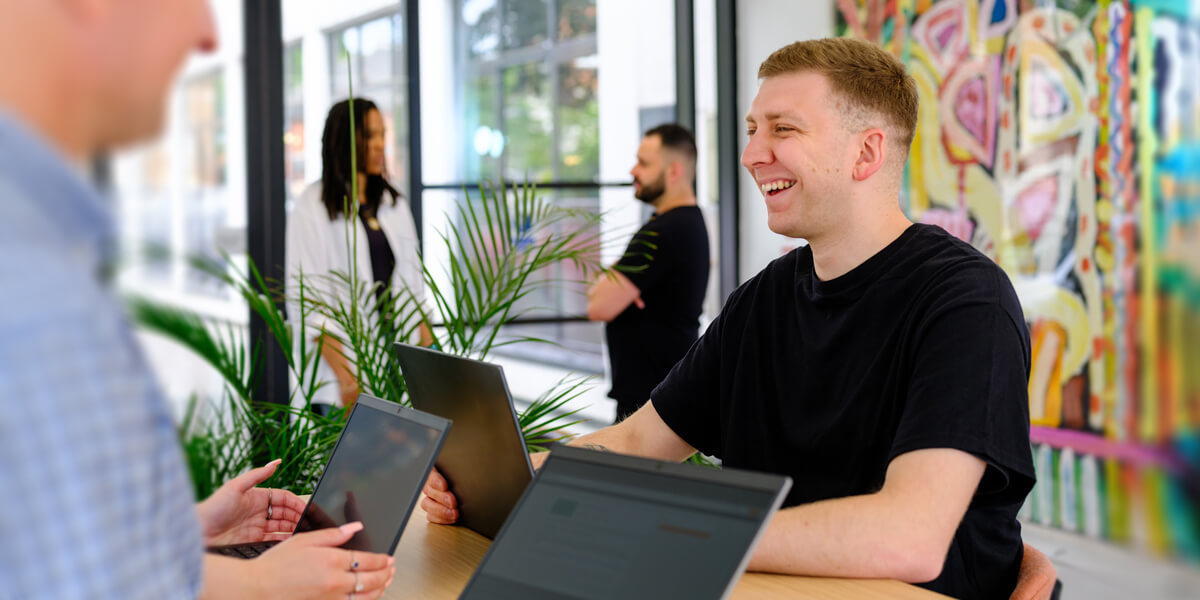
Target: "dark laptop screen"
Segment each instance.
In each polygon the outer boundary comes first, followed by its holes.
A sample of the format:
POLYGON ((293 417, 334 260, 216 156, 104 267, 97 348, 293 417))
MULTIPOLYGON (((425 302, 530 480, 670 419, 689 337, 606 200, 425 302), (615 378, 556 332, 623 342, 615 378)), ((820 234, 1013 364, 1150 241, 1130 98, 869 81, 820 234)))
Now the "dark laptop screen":
POLYGON ((342 547, 380 553, 390 553, 411 509, 415 491, 422 487, 439 445, 440 430, 395 413, 399 407, 392 405, 388 412, 359 401, 356 405, 329 463, 297 527, 297 532, 337 526, 357 520, 363 522, 364 528, 342 547))
POLYGON ((585 462, 552 458, 522 500, 475 576, 465 598, 719 598, 735 574, 766 516, 773 510, 780 495, 778 490, 753 489, 585 462))

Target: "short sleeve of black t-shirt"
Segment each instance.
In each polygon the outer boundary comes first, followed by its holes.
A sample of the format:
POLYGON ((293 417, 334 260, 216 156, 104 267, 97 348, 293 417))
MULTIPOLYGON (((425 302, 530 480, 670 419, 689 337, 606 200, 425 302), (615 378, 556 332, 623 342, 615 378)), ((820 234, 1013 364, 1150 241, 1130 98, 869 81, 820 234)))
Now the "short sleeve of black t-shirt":
POLYGON ((722 458, 725 465, 790 475, 794 484, 785 506, 874 492, 881 488, 889 461, 903 453, 928 448, 954 448, 975 455, 988 463, 984 478, 953 543, 942 575, 927 587, 957 597, 997 597, 1014 582, 1021 555, 1019 527, 1014 517, 1034 481, 1029 435, 1027 388, 1030 353, 1028 335, 1018 301, 1006 274, 985 256, 933 226, 914 225, 884 250, 840 278, 821 282, 813 272, 811 250, 803 247, 779 259, 733 293, 716 320, 650 396, 657 411, 669 427, 696 449, 722 458))

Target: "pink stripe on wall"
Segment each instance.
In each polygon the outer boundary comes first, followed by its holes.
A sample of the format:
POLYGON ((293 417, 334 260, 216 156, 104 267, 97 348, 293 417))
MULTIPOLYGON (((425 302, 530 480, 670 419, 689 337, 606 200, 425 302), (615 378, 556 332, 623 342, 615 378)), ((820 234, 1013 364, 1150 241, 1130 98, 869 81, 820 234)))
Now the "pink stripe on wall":
POLYGON ((1032 442, 1048 445, 1055 448, 1070 448, 1076 453, 1117 460, 1139 467, 1162 467, 1174 470, 1180 466, 1180 460, 1166 449, 1138 444, 1134 442, 1111 440, 1099 435, 1092 433, 1041 426, 1031 426, 1030 437, 1032 442))

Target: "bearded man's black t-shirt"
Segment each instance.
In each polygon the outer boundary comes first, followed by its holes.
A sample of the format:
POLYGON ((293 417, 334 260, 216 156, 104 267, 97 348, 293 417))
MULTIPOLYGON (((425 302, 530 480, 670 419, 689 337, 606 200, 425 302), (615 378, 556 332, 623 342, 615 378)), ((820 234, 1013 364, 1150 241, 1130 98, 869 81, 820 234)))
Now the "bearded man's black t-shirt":
POLYGON ((681 206, 653 216, 633 237, 616 268, 638 288, 644 309, 632 304, 605 327, 613 383, 609 396, 617 400, 617 418, 628 416, 648 400, 650 393, 696 340, 699 334, 699 320, 708 279, 710 262, 707 232, 701 210, 696 206, 681 206))
POLYGON ((666 424, 693 447, 722 459, 725 465, 789 475, 795 482, 784 506, 880 491, 889 461, 906 452, 930 448, 953 448, 975 455, 987 463, 984 477, 954 538, 940 576, 923 586, 959 598, 1007 599, 1014 587, 1023 551, 1017 513, 1035 480, 1030 444, 1027 388, 1030 358, 1029 335, 1016 294, 1005 272, 969 245, 932 226, 916 224, 874 257, 839 278, 821 282, 814 273, 811 248, 801 247, 775 261, 733 293, 715 321, 650 396, 666 424))

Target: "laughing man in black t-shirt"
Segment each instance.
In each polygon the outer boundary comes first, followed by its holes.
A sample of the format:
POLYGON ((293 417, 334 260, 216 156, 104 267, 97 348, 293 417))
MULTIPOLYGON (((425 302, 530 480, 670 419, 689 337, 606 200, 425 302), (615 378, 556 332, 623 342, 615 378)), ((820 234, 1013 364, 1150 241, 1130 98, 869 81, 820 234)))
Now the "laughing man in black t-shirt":
POLYGON ((605 329, 613 384, 609 396, 617 401, 617 421, 633 413, 650 397, 650 393, 698 338, 699 318, 709 274, 709 248, 706 228, 691 185, 695 177, 696 147, 692 133, 678 124, 665 124, 647 131, 640 145, 635 166, 631 170, 636 198, 654 207, 654 216, 635 234, 615 268, 595 281, 588 294, 588 318, 608 322, 605 329))
MULTIPOLYGON (((1030 357, 1029 338, 1018 300, 1004 271, 974 249, 935 227, 910 223, 898 203, 904 163, 917 121, 917 90, 901 63, 877 46, 848 38, 798 42, 774 52, 760 67, 761 86, 747 117, 749 141, 741 160, 763 192, 771 230, 809 243, 772 263, 734 292, 707 331, 650 395, 650 401, 624 421, 571 443, 663 459, 683 460, 697 450, 720 457, 727 466, 789 474, 795 481, 785 507, 773 518, 749 565, 752 570, 828 576, 901 579, 959 598, 1007 599, 1013 590, 1023 554, 1017 511, 1034 483, 1026 389, 1030 357)), ((451 522, 458 516, 444 480, 435 475, 427 485, 424 506, 431 521, 451 522)))

